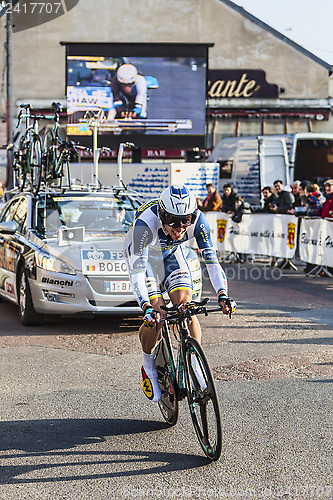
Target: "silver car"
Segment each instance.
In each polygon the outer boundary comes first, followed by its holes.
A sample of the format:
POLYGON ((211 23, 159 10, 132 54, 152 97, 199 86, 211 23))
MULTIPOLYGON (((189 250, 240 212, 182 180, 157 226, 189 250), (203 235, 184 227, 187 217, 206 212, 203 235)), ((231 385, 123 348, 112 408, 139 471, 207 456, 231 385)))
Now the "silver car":
MULTIPOLYGON (((29 193, 17 193, 3 208, 0 218, 0 298, 8 300, 17 304, 21 321, 24 325, 34 325, 44 321, 44 315, 50 314, 65 315, 86 315, 105 314, 138 315, 142 312, 138 306, 131 289, 129 278, 122 251, 124 237, 141 202, 136 195, 122 188, 112 188, 93 192, 86 189, 81 189, 63 192, 59 191, 41 192, 36 197, 29 193)), ((196 253, 187 247, 187 259, 191 268, 194 286, 194 298, 199 299, 201 295, 202 281, 200 262, 196 253)))

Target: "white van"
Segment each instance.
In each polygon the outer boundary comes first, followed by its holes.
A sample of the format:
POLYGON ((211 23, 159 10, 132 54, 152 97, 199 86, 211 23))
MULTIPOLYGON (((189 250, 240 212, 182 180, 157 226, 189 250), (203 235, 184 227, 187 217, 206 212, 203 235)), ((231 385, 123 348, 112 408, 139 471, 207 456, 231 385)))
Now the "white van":
POLYGON ((257 205, 261 198, 261 189, 265 186, 273 186, 274 181, 279 179, 288 185, 297 179, 302 180, 307 180, 321 184, 327 177, 333 177, 333 134, 309 133, 300 133, 296 134, 234 137, 222 139, 213 150, 207 161, 220 164, 219 181, 219 191, 223 192, 223 185, 230 182, 240 194, 252 205, 257 205))

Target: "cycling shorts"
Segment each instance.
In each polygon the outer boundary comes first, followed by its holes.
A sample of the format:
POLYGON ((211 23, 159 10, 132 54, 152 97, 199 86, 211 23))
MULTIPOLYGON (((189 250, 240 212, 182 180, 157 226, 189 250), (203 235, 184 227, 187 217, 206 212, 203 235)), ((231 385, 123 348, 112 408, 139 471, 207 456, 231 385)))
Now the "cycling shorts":
POLYGON ((185 289, 193 291, 193 284, 190 270, 181 245, 179 245, 174 252, 163 260, 162 260, 160 255, 156 257, 149 255, 146 276, 146 284, 148 292, 149 300, 163 296, 162 295, 162 288, 166 289, 169 295, 178 290, 185 289))

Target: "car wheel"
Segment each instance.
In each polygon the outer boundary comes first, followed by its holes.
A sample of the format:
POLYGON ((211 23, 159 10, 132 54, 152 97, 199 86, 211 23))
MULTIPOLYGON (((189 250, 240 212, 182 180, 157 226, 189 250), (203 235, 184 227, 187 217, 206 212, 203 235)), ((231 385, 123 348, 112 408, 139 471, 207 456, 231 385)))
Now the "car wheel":
POLYGON ((23 325, 36 325, 40 324, 44 322, 44 316, 36 312, 33 306, 30 287, 26 273, 23 266, 19 269, 18 282, 18 304, 20 320, 23 325))

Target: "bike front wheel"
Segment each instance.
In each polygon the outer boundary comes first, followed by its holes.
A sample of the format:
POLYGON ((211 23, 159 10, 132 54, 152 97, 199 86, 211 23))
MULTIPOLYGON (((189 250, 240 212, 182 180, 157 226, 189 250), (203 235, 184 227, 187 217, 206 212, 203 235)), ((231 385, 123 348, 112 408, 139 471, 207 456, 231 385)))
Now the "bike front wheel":
POLYGON ((40 136, 38 134, 34 134, 31 139, 29 146, 28 155, 28 164, 29 162, 28 170, 30 178, 30 185, 31 189, 35 195, 38 193, 40 187, 42 176, 42 148, 40 136))
POLYGON ((218 399, 214 382, 206 357, 200 345, 194 338, 191 337, 186 340, 185 347, 185 363, 186 367, 185 371, 187 390, 187 397, 193 424, 195 430, 200 444, 204 452, 209 459, 215 461, 219 459, 222 449, 222 432, 221 419, 218 399))

